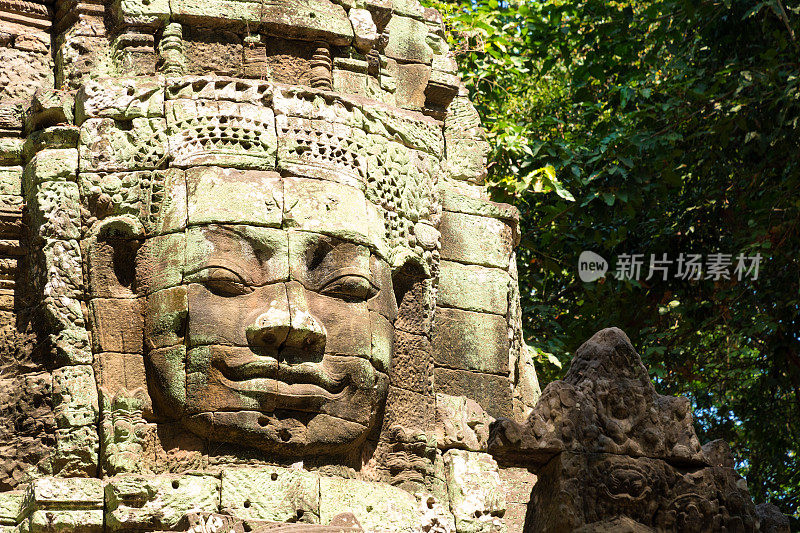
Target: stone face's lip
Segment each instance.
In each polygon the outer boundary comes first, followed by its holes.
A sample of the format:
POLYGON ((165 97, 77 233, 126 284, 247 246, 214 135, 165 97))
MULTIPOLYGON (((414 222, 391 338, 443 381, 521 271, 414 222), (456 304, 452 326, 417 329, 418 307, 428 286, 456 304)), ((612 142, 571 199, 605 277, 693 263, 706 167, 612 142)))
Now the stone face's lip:
POLYGON ((266 378, 276 378, 278 373, 278 361, 272 357, 256 356, 252 360, 230 365, 227 360, 219 362, 215 362, 214 366, 220 371, 225 378, 234 381, 243 381, 251 379, 266 378))
POLYGON ((235 381, 229 380, 223 376, 220 376, 220 383, 234 391, 249 395, 279 397, 292 397, 317 398, 329 401, 336 399, 336 394, 315 385, 306 383, 292 384, 287 384, 274 379, 264 378, 254 378, 243 381, 235 381))
POLYGON ((231 389, 243 392, 255 392, 276 393, 280 396, 323 396, 330 399, 344 391, 350 381, 346 374, 334 378, 325 371, 321 364, 308 362, 295 365, 280 363, 274 358, 254 355, 252 359, 230 366, 227 361, 214 362, 214 366, 220 373, 221 382, 231 389))

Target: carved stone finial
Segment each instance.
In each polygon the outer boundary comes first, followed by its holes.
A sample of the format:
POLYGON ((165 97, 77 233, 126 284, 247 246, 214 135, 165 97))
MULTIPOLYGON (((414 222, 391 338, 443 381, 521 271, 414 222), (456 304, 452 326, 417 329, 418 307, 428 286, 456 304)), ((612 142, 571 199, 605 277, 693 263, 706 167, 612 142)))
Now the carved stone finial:
POLYGON ((185 61, 183 49, 182 36, 183 29, 180 23, 171 22, 165 25, 161 39, 159 42, 159 50, 161 66, 161 70, 164 74, 172 76, 178 76, 183 74, 185 66, 185 61))
POLYGON ((311 87, 328 90, 332 90, 332 62, 329 45, 324 42, 316 42, 315 49, 310 62, 311 70, 311 87))

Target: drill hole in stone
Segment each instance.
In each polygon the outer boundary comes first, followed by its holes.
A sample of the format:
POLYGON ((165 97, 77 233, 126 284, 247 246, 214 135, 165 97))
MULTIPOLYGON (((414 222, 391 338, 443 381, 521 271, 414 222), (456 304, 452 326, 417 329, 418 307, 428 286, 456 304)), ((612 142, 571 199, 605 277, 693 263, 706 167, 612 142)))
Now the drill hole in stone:
POLYGON ((264 427, 268 426, 269 422, 269 420, 265 417, 261 417, 258 419, 258 423, 260 427, 264 427))
POLYGON ((179 487, 179 481, 177 480, 173 480, 171 485, 173 489, 178 489, 179 487))
POLYGON ((291 438, 291 434, 288 429, 281 429, 278 434, 280 439, 285 442, 289 441, 291 438))
POLYGON ((276 473, 272 473, 271 475, 271 479, 272 481, 276 481, 278 478, 278 474, 276 473))
POLYGON ((243 504, 244 508, 249 509, 251 505, 251 504, 250 500, 245 500, 243 504))

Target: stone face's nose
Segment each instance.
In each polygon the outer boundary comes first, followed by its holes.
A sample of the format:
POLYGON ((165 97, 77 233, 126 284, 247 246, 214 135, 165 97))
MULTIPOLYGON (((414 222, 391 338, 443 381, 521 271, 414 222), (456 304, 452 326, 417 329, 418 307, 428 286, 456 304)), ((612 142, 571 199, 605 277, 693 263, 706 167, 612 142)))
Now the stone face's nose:
POLYGON ((246 327, 246 336, 249 345, 253 346, 271 348, 278 348, 283 345, 288 335, 291 325, 291 318, 288 306, 288 302, 279 300, 274 300, 270 303, 268 308, 255 318, 254 322, 246 327))
POLYGON ((320 354, 324 353, 327 335, 326 331, 323 325, 310 311, 306 298, 306 290, 299 282, 293 281, 286 284, 287 293, 291 318, 291 326, 285 342, 286 347, 320 354))
POLYGON ((277 352, 279 358, 300 362, 319 361, 324 353, 326 341, 326 331, 323 325, 309 310, 305 294, 305 288, 297 282, 290 282, 285 284, 287 299, 283 300, 273 300, 266 309, 262 311, 246 329, 247 342, 251 347, 265 348, 269 351, 277 352))

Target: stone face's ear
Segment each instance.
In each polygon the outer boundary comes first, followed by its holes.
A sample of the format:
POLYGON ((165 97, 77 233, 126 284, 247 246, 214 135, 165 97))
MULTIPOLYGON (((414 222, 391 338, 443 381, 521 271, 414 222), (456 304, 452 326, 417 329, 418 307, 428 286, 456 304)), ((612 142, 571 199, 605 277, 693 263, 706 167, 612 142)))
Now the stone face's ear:
POLYGON ((430 277, 425 273, 422 265, 414 261, 407 261, 403 266, 393 272, 392 277, 392 283, 397 309, 397 316, 395 320, 395 327, 404 331, 421 335, 429 335, 431 323, 432 297, 430 283, 430 277))
MULTIPOLYGON (((143 343, 144 319, 142 302, 136 282, 136 258, 144 238, 144 229, 139 220, 131 216, 126 215, 105 219, 95 226, 89 239, 86 252, 88 257, 88 289, 87 302, 96 380, 112 397, 122 391, 147 390, 143 358, 143 343)), ((145 393, 141 392, 143 412, 149 417, 152 410, 152 403, 145 393)))
POLYGON ((90 238, 88 246, 88 290, 90 298, 131 298, 136 296, 137 292, 135 269, 137 252, 143 242, 144 230, 138 219, 127 216, 121 216, 104 220, 95 230, 95 235, 90 238))

